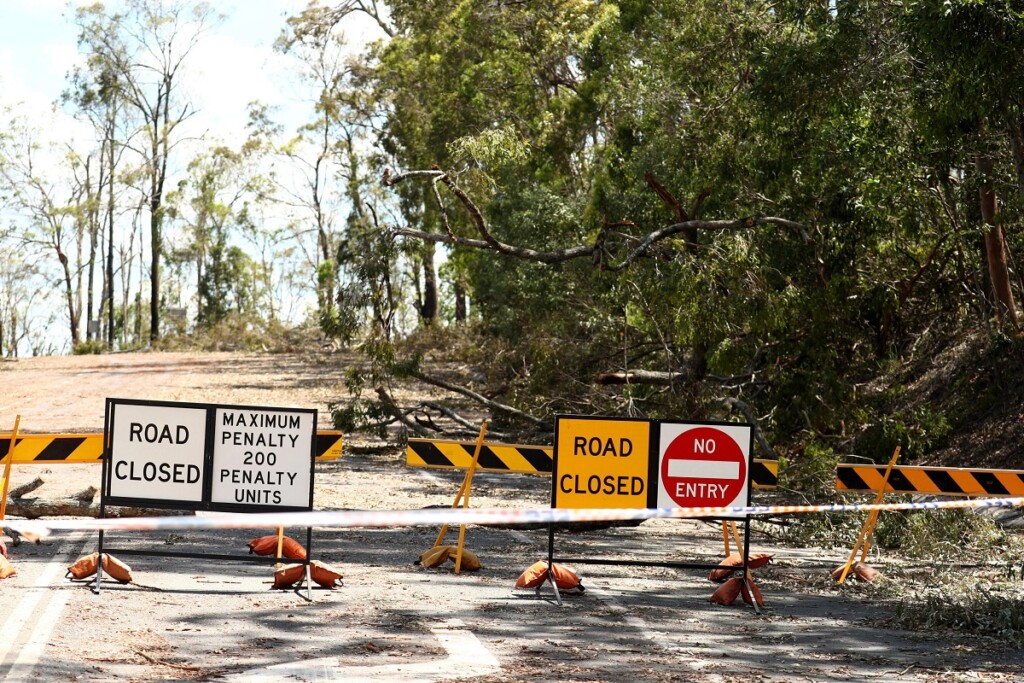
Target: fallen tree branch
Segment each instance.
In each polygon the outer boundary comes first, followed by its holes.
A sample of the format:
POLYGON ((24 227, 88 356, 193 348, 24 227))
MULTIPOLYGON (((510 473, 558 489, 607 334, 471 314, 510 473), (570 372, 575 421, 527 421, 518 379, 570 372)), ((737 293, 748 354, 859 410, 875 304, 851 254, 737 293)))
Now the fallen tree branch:
MULTIPOLYGON (((64 499, 46 500, 20 498, 9 501, 6 510, 7 516, 18 517, 32 520, 44 517, 87 517, 98 518, 100 510, 98 505, 82 502, 73 497, 64 499)), ((193 515, 194 511, 151 509, 145 508, 114 506, 109 505, 105 507, 104 516, 110 518, 193 515)))
MULTIPOLYGON (((782 218, 769 216, 714 220, 698 220, 687 215, 680 207, 676 215, 685 219, 642 236, 626 236, 628 240, 636 245, 619 264, 607 264, 601 254, 608 249, 600 235, 594 244, 575 246, 553 251, 543 251, 502 242, 493 235, 480 209, 446 172, 438 169, 403 172, 393 176, 386 169, 382 179, 385 188, 413 178, 431 178, 446 228, 446 234, 433 233, 407 228, 393 228, 392 235, 413 237, 422 241, 489 250, 521 259, 548 264, 559 263, 578 258, 589 257, 603 268, 613 271, 622 270, 647 253, 654 244, 680 233, 693 236, 699 230, 722 232, 743 230, 765 225, 772 225, 799 232, 806 237, 807 229, 802 223, 782 218), (444 207, 436 190, 437 182, 444 184, 457 198, 469 214, 477 231, 483 239, 468 238, 457 235, 451 230, 444 207)), ((703 195, 695 201, 694 212, 698 211, 703 201, 703 195)), ((634 225, 628 221, 622 221, 614 225, 634 225)), ((672 200, 678 207, 678 202, 673 196, 672 200)))
POLYGON ((376 391, 383 407, 388 413, 402 424, 415 433, 420 436, 425 436, 429 435, 429 431, 409 418, 407 414, 401 410, 384 387, 378 387, 376 391))
POLYGON ((598 384, 607 385, 631 384, 670 385, 690 379, 690 373, 686 372, 656 371, 648 370, 634 370, 623 372, 599 372, 595 379, 598 384))
MULTIPOLYGON (((424 407, 435 410, 469 430, 475 433, 480 431, 479 425, 463 417, 454 411, 447 407, 437 403, 429 401, 424 401, 420 403, 424 407)), ((488 435, 494 438, 506 438, 506 434, 492 430, 488 428, 488 435)))
POLYGON ((740 412, 752 426, 755 439, 766 456, 775 459, 778 457, 774 450, 768 442, 763 433, 760 427, 759 421, 748 404, 738 399, 730 397, 725 397, 716 400, 717 403, 734 411, 740 412))
POLYGON ((417 370, 409 370, 408 374, 413 378, 449 391, 460 394, 492 409, 533 423, 539 426, 547 426, 548 422, 510 406, 499 403, 489 399, 478 393, 466 388, 455 385, 440 379, 428 376, 417 370))
POLYGON ((45 480, 38 476, 33 480, 25 484, 10 489, 9 493, 10 499, 18 499, 31 492, 41 487, 45 482, 45 480))

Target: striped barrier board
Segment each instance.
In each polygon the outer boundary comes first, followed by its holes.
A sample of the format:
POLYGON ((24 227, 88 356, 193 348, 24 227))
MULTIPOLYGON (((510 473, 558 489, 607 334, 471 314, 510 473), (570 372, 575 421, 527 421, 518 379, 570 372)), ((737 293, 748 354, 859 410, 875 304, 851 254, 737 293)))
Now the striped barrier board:
MULTIPOLYGON (((891 471, 885 491, 893 493, 946 495, 957 496, 1024 496, 1024 471, 1002 470, 979 470, 956 468, 897 466, 891 471)), ((881 489, 886 467, 871 465, 837 465, 836 491, 863 492, 876 492, 881 489)))
MULTIPOLYGON (((13 463, 24 464, 59 464, 100 463, 103 451, 103 433, 91 433, 89 434, 19 434, 15 448, 13 463)), ((317 430, 315 446, 317 461, 331 461, 340 458, 342 454, 343 432, 335 430, 317 430)), ((5 457, 10 449, 11 434, 0 435, 0 458, 5 457)))
MULTIPOLYGON (((490 472, 539 474, 550 475, 553 461, 553 447, 494 443, 483 443, 478 460, 478 470, 490 472)), ((468 469, 471 464, 476 443, 472 441, 443 441, 424 439, 409 439, 407 447, 407 465, 411 467, 450 469, 468 469)), ((777 487, 778 471, 778 461, 756 459, 752 467, 752 476, 754 487, 760 489, 769 489, 777 487)))

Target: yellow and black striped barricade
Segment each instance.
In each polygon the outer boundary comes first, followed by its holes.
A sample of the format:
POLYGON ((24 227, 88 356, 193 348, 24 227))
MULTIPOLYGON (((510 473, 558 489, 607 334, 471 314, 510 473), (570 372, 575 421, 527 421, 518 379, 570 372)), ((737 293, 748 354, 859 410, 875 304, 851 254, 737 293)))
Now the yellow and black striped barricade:
MULTIPOLYGON (((44 465, 61 464, 100 463, 103 451, 103 433, 88 433, 86 434, 19 434, 15 445, 13 463, 18 464, 40 464, 44 465)), ((343 432, 335 430, 318 430, 316 434, 316 461, 331 461, 340 458, 342 454, 343 432)), ((0 458, 4 457, 10 449, 11 434, 1 434, 0 439, 0 458)))
MULTIPOLYGON (((986 470, 916 466, 899 466, 893 468, 883 492, 890 493, 918 494, 956 496, 999 497, 1011 497, 1024 496, 1024 471, 990 469, 986 470)), ((882 489, 886 466, 842 464, 836 467, 836 491, 857 492, 876 492, 882 489)))
MULTIPOLYGON (((553 450, 552 446, 543 446, 496 443, 483 443, 476 468, 480 471, 507 473, 520 473, 550 475, 552 470, 553 450)), ((471 465, 476 444, 470 441, 415 439, 409 439, 407 447, 407 465, 412 467, 467 470, 471 465)), ((755 459, 752 466, 752 479, 754 487, 760 489, 776 489, 778 476, 778 461, 755 459)))

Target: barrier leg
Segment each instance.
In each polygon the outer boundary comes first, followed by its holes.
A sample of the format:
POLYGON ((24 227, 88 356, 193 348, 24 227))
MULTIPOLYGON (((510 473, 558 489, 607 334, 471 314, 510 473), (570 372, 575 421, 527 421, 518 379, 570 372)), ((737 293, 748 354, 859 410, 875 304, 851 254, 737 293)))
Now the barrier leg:
MULTIPOLYGON (((872 510, 869 514, 868 518, 857 539, 840 575, 838 582, 841 586, 844 583, 854 562, 858 550, 865 541, 868 535, 873 528, 877 520, 878 514, 878 510, 872 510)), ((875 504, 880 504, 886 491, 885 490, 888 484, 888 480, 898 458, 901 447, 897 445, 890 460, 884 475, 882 484, 876 496, 875 504)))
MULTIPOLYGON (((472 461, 465 475, 452 505, 452 509, 457 508, 465 495, 466 502, 463 507, 468 506, 468 499, 474 472, 476 469, 488 425, 488 421, 482 421, 481 427, 476 444, 472 461)), ((432 547, 436 547, 440 545, 444 539, 450 525, 444 524, 441 529, 432 547)), ((461 551, 462 543, 460 539, 458 556, 461 560, 461 551)), ((458 562, 456 566, 458 571, 459 566, 458 562)))
POLYGON ((13 462, 14 455, 20 423, 20 414, 16 416, 13 432, 11 436, 9 449, 4 459, 4 466, 2 484, 2 497, 0 497, 0 520, 6 519, 5 518, 10 481, 11 466, 13 462))

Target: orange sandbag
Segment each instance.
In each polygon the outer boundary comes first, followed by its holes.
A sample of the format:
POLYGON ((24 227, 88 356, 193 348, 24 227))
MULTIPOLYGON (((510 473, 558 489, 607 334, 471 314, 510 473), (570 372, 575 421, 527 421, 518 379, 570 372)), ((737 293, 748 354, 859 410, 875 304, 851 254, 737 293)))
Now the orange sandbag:
MULTIPOLYGON (((708 578, 712 581, 722 581, 727 578, 733 573, 734 569, 713 569, 709 574, 708 578)), ((742 566, 742 556, 738 553, 732 553, 719 563, 723 566, 736 567, 742 566)))
MULTIPOLYGON (((516 581, 515 588, 535 588, 539 586, 548 578, 548 562, 543 560, 535 563, 525 570, 516 581)), ((577 588, 582 592, 584 588, 578 575, 573 570, 556 563, 552 563, 552 577, 557 587, 564 589, 572 589, 577 588)))
POLYGON ((753 579, 749 579, 747 583, 749 584, 750 590, 747 590, 747 584, 741 583, 741 592, 743 600, 746 604, 751 605, 752 603, 751 592, 758 607, 762 607, 764 604, 762 595, 759 589, 753 579))
POLYGON ((538 561, 526 569, 517 580, 515 584, 515 588, 535 588, 543 583, 547 579, 548 566, 546 561, 538 561))
POLYGON ((330 589, 334 588, 336 582, 344 577, 339 571, 330 565, 315 560, 311 562, 311 576, 312 580, 322 587, 330 589))
POLYGON ((572 570, 556 563, 552 564, 552 575, 557 586, 563 589, 578 589, 582 592, 584 589, 582 585, 581 580, 577 574, 572 570))
POLYGON ((250 554, 254 554, 263 556, 275 554, 277 549, 277 535, 268 535, 260 537, 254 539, 248 543, 250 554))
POLYGON ((856 562, 853 568, 853 571, 859 579, 868 582, 873 582, 880 574, 876 569, 862 562, 856 562))
POLYGON ((91 576, 97 572, 98 553, 94 553, 80 558, 74 563, 68 567, 66 577, 72 579, 82 579, 91 576))
POLYGON ((305 578, 305 565, 300 563, 283 566, 274 572, 274 578, 273 589, 286 589, 305 578))
MULTIPOLYGON (((80 558, 68 568, 66 576, 71 579, 84 579, 96 573, 98 553, 94 553, 80 558)), ((116 580, 122 583, 130 583, 132 579, 130 567, 113 556, 103 553, 103 570, 116 580)))
POLYGON ((111 555, 104 553, 103 558, 103 570, 116 580, 122 583, 129 583, 132 581, 131 570, 129 566, 111 555))
MULTIPOLYGON (((767 564, 773 559, 773 555, 766 553, 752 553, 748 560, 748 569, 757 569, 767 564)), ((743 564, 741 554, 734 552, 725 558, 720 564, 726 566, 740 568, 743 564)), ((721 581, 729 577, 735 569, 715 569, 710 572, 708 578, 713 581, 721 581)))
MULTIPOLYGON (((248 545, 251 554, 272 556, 277 554, 278 540, 277 535, 268 535, 253 539, 248 545)), ((282 540, 282 557, 293 559, 304 560, 307 556, 304 546, 297 541, 285 535, 282 540)))
MULTIPOLYGON (((878 570, 862 562, 858 561, 853 563, 848 574, 848 578, 851 574, 861 580, 872 583, 879 574, 878 570)), ((845 565, 838 565, 831 573, 832 578, 838 580, 842 575, 845 565)))
POLYGON ((4 556, 0 556, 0 580, 14 576, 18 573, 11 562, 4 556))
POLYGON ((724 582, 719 588, 715 590, 710 599, 712 603, 724 605, 731 605, 740 594, 742 583, 742 579, 735 577, 724 582))
MULTIPOLYGON (((848 576, 852 575, 863 581, 872 582, 878 577, 880 573, 872 567, 862 562, 858 561, 852 564, 848 576)), ((842 575, 845 565, 838 565, 831 573, 832 578, 838 580, 842 575)))

